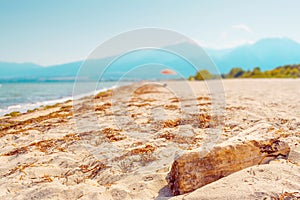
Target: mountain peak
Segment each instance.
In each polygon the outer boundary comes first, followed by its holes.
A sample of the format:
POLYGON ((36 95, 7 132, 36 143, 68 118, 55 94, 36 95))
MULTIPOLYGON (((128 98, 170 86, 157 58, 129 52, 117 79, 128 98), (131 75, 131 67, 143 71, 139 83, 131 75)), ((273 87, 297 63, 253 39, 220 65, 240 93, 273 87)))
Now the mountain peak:
POLYGON ((277 44, 277 45, 279 44, 292 45, 290 44, 295 45, 300 45, 299 43, 289 38, 285 37, 272 37, 268 38, 265 38, 261 39, 254 43, 254 45, 264 45, 277 44))
MULTIPOLYGON (((290 64, 300 64, 300 44, 297 42, 285 37, 274 37, 270 38, 265 38, 257 41, 256 43, 244 45, 229 49, 217 50, 204 48, 221 73, 228 73, 232 67, 239 67, 248 70, 252 69, 257 66, 260 66, 262 70, 268 70, 280 66, 290 64)), ((83 61, 70 63, 46 67, 42 67, 31 63, 14 63, 0 62, 0 78, 7 77, 58 77, 63 76, 75 77, 83 61)), ((146 55, 126 57, 124 63, 119 65, 131 66, 133 63, 146 64, 152 61, 156 58, 157 63, 170 64, 182 66, 183 62, 181 58, 173 56, 162 55, 162 51, 158 56, 158 52, 144 52, 146 55)), ((185 43, 175 44, 173 48, 183 49, 192 55, 194 48, 191 48, 193 44, 185 43)), ((86 73, 90 74, 94 74, 95 70, 103 63, 104 59, 95 60, 95 67, 86 73)))
POLYGON ((285 37, 273 37, 271 38, 266 38, 259 40, 253 44, 244 45, 234 48, 229 51, 215 52, 211 50, 209 54, 221 72, 228 72, 231 68, 236 67, 240 67, 246 70, 252 69, 256 66, 260 66, 262 70, 267 70, 272 69, 279 66, 290 64, 296 64, 300 63, 300 44, 295 41, 285 37))

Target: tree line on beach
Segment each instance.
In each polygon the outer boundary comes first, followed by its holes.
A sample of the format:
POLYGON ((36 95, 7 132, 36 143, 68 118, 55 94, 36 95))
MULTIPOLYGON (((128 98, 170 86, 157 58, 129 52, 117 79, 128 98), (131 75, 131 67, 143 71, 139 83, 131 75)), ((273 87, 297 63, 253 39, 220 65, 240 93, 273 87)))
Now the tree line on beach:
MULTIPOLYGON (((256 67, 252 70, 245 70, 241 68, 237 67, 238 68, 232 68, 228 74, 222 74, 221 77, 226 79, 243 78, 299 78, 300 76, 300 64, 296 64, 298 65, 288 65, 277 67, 271 70, 261 71, 260 67, 256 67)), ((205 80, 214 79, 218 77, 220 77, 219 76, 212 74, 207 70, 199 70, 194 76, 190 76, 188 80, 205 80)))

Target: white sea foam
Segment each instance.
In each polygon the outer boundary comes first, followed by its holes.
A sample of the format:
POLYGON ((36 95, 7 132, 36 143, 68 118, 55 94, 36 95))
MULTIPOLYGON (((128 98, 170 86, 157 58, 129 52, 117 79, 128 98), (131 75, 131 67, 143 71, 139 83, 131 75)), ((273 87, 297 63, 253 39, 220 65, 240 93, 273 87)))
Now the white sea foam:
POLYGON ((74 100, 89 96, 94 95, 95 95, 100 92, 105 91, 109 89, 113 89, 117 87, 115 86, 111 86, 113 87, 106 88, 99 90, 94 91, 87 93, 75 96, 76 97, 66 97, 58 99, 52 100, 48 100, 39 102, 31 103, 17 104, 9 106, 6 108, 4 108, 0 109, 0 116, 16 111, 18 111, 22 113, 26 112, 29 110, 37 108, 42 106, 51 105, 58 103, 61 103, 70 100, 74 100))
POLYGON ((71 97, 67 97, 65 98, 53 100, 43 101, 34 103, 20 104, 13 105, 3 109, 0 109, 0 116, 16 111, 18 111, 22 113, 28 111, 28 110, 37 108, 42 106, 54 104, 64 102, 68 100, 72 100, 73 98, 71 97))

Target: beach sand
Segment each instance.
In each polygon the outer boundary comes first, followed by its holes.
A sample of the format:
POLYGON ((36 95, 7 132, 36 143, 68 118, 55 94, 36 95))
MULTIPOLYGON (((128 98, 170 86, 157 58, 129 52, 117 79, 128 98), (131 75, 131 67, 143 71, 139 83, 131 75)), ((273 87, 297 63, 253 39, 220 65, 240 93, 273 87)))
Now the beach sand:
POLYGON ((215 101, 207 84, 202 82, 171 81, 152 84, 139 83, 100 93, 95 97, 86 97, 75 102, 70 101, 53 106, 42 107, 35 111, 26 113, 16 117, 0 117, 0 124, 0 195, 0 199, 111 199, 115 200, 138 199, 273 199, 298 199, 300 192, 300 79, 245 79, 243 80, 223 80, 224 91, 219 86, 213 90, 219 93, 220 98, 215 101), (202 187, 188 194, 173 196, 167 185, 166 177, 175 157, 183 152, 200 149, 204 146, 210 147, 236 137, 243 139, 249 135, 259 138, 271 135, 289 144, 291 151, 288 159, 275 159, 268 164, 253 166, 234 173, 202 187), (216 138, 211 133, 212 111, 219 115, 218 126, 221 132, 216 138))

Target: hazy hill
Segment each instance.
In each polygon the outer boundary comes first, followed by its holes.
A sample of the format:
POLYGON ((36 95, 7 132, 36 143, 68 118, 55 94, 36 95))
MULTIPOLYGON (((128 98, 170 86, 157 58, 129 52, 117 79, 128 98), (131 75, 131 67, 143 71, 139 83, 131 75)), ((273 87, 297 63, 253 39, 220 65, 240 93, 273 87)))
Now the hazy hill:
POLYGON ((31 63, 22 63, 20 64, 18 63, 0 62, 0 76, 1 78, 6 77, 26 76, 30 76, 33 75, 38 74, 38 70, 42 67, 41 66, 31 63))
POLYGON ((300 44, 292 40, 285 38, 269 38, 260 40, 253 44, 249 45, 245 45, 234 48, 227 50, 207 50, 208 53, 219 68, 222 73, 228 73, 232 67, 240 67, 246 70, 252 69, 258 66, 263 70, 269 70, 279 66, 290 64, 296 64, 300 63, 300 44))
MULTIPOLYGON (((219 50, 209 49, 204 49, 218 68, 221 73, 228 73, 233 67, 239 67, 245 70, 250 70, 257 66, 264 70, 272 69, 278 66, 290 64, 296 64, 300 63, 300 44, 292 40, 285 38, 270 38, 260 40, 253 44, 239 46, 235 48, 219 50)), ((160 69, 168 67, 178 71, 182 78, 186 78, 196 73, 195 69, 187 62, 183 59, 179 57, 163 51, 153 50, 136 51, 123 57, 113 63, 111 67, 106 71, 104 79, 119 79, 125 73, 140 65, 140 70, 134 70, 126 74, 127 79, 137 77, 144 79, 155 77, 158 78, 164 78, 158 73, 160 69)), ((52 80, 67 80, 74 79, 83 62, 81 61, 45 67, 30 63, 14 63, 0 62, 0 80, 5 81, 14 81, 27 80, 31 81, 52 80)), ((88 67, 80 74, 86 79, 98 79, 98 73, 100 67, 104 67, 107 58, 102 59, 88 61, 88 67)), ((178 49, 184 50, 194 57, 198 55, 193 51, 194 47, 188 43, 180 43, 171 47, 175 50, 178 49)))

